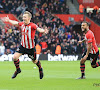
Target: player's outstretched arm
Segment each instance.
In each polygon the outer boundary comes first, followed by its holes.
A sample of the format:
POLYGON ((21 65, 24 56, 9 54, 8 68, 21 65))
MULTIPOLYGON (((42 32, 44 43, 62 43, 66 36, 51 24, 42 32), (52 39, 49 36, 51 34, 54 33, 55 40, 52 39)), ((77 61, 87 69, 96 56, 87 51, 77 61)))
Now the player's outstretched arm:
POLYGON ((38 27, 37 30, 38 32, 47 34, 48 33, 48 29, 43 29, 38 27))
POLYGON ((5 22, 8 22, 12 24, 13 25, 18 25, 18 23, 20 22, 9 19, 8 15, 6 18, 5 16, 2 20, 5 22))

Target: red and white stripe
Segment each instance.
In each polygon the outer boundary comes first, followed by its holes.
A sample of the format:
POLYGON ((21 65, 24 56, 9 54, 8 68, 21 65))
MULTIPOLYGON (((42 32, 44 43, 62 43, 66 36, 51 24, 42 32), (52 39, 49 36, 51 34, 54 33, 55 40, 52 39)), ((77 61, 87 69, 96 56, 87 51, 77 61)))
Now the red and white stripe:
POLYGON ((23 24, 22 27, 22 40, 21 45, 26 48, 30 49, 34 47, 34 39, 32 39, 32 31, 31 26, 26 26, 26 28, 23 24))
POLYGON ((92 54, 96 54, 98 52, 98 48, 96 44, 95 38, 93 33, 90 29, 85 35, 85 38, 87 42, 86 41, 87 44, 91 42, 92 44, 92 48, 90 52, 92 54))
POLYGON ((92 54, 96 54, 96 51, 93 47, 90 52, 92 54))

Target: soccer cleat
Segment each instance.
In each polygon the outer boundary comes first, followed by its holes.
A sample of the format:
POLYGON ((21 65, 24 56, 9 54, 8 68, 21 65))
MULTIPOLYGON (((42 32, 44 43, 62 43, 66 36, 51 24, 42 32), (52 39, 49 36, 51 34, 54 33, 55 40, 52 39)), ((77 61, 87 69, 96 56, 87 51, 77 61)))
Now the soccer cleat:
POLYGON ((12 77, 13 80, 17 75, 17 74, 21 73, 21 69, 20 68, 16 70, 12 77))
POLYGON ((76 79, 86 79, 86 77, 85 76, 81 77, 83 76, 80 77, 76 79))
POLYGON ((39 68, 40 79, 42 79, 44 75, 43 74, 43 68, 41 68, 40 70, 39 68))

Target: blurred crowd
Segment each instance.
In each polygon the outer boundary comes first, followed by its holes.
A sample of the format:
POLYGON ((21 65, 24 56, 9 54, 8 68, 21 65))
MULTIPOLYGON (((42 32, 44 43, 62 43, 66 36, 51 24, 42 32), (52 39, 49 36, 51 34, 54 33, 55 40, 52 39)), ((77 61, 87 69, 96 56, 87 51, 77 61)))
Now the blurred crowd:
MULTIPOLYGON (((22 15, 25 10, 27 10, 31 12, 33 16, 32 21, 32 22, 36 23, 39 27, 44 28, 48 28, 49 32, 47 35, 37 32, 36 33, 35 37, 36 47, 38 44, 41 48, 41 52, 39 53, 48 54, 46 53, 57 54, 57 53, 66 54, 82 54, 85 48, 85 45, 83 44, 78 44, 78 41, 83 39, 83 37, 79 34, 74 31, 73 30, 73 23, 69 24, 71 25, 66 25, 57 17, 53 14, 57 13, 61 14, 62 13, 69 14, 69 10, 67 4, 66 5, 66 0, 33 0, 29 2, 28 0, 2 0, 6 2, 5 6, 2 3, 2 7, 5 7, 4 10, 5 11, 1 13, 12 13, 16 15, 19 19, 21 22, 22 20, 22 15), (60 49, 60 52, 59 50, 57 49, 60 49), (57 52, 59 51, 59 53, 57 52)), ((19 46, 21 41, 21 33, 20 29, 14 26, 8 25, 7 25, 4 27, 0 26, 0 55, 7 54, 13 54, 19 46)))
POLYGON ((66 0, 0 0, 0 8, 1 10, 0 11, 7 13, 12 13, 17 15, 18 16, 26 10, 30 11, 32 14, 36 14, 36 13, 40 14, 41 11, 42 14, 46 14, 47 12, 54 13, 65 14, 69 14, 69 8, 66 3, 66 0))
POLYGON ((9 25, 4 26, 6 27, 2 27, 0 24, 0 55, 7 54, 11 54, 9 53, 13 54, 19 46, 21 40, 21 36, 20 29, 19 31, 16 27, 9 25))
POLYGON ((92 12, 90 11, 86 14, 94 21, 98 24, 100 25, 100 14, 99 7, 95 6, 97 8, 93 8, 93 11, 92 12))

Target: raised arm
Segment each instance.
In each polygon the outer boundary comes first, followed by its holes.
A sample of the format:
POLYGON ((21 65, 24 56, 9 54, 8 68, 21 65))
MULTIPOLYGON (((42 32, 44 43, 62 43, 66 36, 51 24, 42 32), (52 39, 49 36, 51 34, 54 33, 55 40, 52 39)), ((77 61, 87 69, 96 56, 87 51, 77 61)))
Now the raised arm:
POLYGON ((43 29, 38 27, 37 30, 38 32, 42 33, 46 33, 47 35, 48 31, 47 29, 43 29))
POLYGON ((11 23, 13 25, 18 25, 19 22, 14 20, 9 19, 8 15, 7 17, 5 17, 2 19, 3 21, 11 23))

